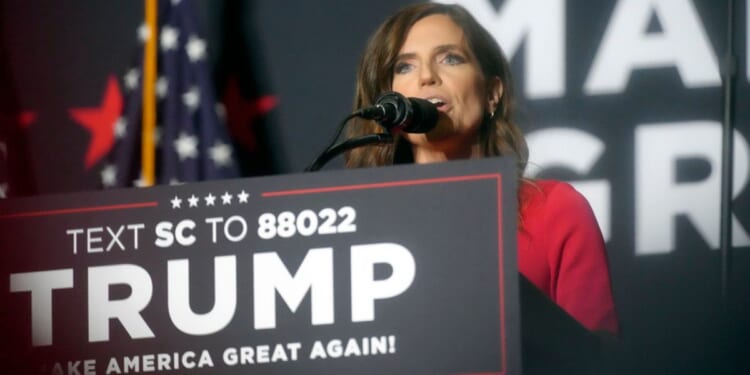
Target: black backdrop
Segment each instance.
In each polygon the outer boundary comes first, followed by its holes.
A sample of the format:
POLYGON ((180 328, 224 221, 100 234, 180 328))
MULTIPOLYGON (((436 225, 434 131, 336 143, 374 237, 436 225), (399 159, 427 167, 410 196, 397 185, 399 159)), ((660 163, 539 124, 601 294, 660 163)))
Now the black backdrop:
MULTIPOLYGON (((612 359, 621 371, 702 373, 741 369, 737 364, 749 351, 750 283, 750 190, 748 186, 750 74, 747 1, 738 1, 735 32, 738 59, 735 122, 738 133, 734 210, 737 221, 730 288, 732 319, 722 319, 718 235, 720 123, 723 109, 720 69, 726 49, 727 1, 697 0, 584 1, 580 0, 460 1, 497 34, 511 59, 518 101, 518 120, 530 138, 533 174, 573 181, 589 198, 607 235, 615 296, 623 330, 621 344, 612 359)), ((69 117, 69 109, 99 105, 108 74, 123 75, 136 53, 136 27, 141 23, 142 2, 81 0, 74 2, 4 0, 0 5, 0 112, 7 149, 4 173, 14 176, 8 193, 42 194, 96 189, 100 164, 87 170, 82 163, 90 135, 69 117)), ((227 76, 228 62, 241 60, 246 96, 275 95, 279 105, 255 126, 270 155, 249 160, 249 164, 269 163, 251 173, 289 173, 301 171, 330 138, 335 124, 350 111, 356 64, 363 45, 380 20, 409 1, 224 1, 197 1, 209 45, 209 56, 218 78, 227 76), (227 29, 244 37, 240 44, 225 44, 227 29), (236 29, 226 28, 229 21, 240 22, 236 29)), ((217 79, 217 88, 221 93, 225 83, 217 79)), ((328 168, 340 168, 340 160, 328 168)))

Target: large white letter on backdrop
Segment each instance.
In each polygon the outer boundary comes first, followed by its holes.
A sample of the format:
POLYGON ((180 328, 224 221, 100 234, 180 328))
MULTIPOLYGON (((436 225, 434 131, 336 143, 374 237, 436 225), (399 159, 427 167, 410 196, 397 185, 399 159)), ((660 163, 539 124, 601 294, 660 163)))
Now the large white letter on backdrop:
MULTIPOLYGON (((528 176, 533 177, 540 173, 546 168, 557 167, 566 168, 582 176, 586 176, 594 166, 606 149, 604 142, 592 135, 577 129, 560 127, 536 131, 528 134, 526 138, 531 151, 527 171, 528 176)), ((611 231, 611 189, 610 182, 605 179, 570 182, 585 197, 591 206, 601 230, 605 241, 610 239, 611 231)))
MULTIPOLYGON (((669 253, 675 249, 675 216, 685 215, 708 244, 715 249, 719 247, 721 160, 721 143, 722 131, 720 123, 708 121, 639 125, 636 130, 636 255, 669 253), (710 175, 702 181, 678 183, 676 177, 676 164, 678 159, 699 158, 707 161, 711 167, 710 175)), ((734 132, 733 196, 737 195, 747 186, 750 152, 747 142, 739 132, 734 132)), ((732 215, 733 246, 750 246, 750 238, 736 217, 732 215)))
POLYGON ((526 42, 525 75, 525 93, 530 99, 555 98, 565 96, 565 0, 506 0, 497 12, 489 0, 438 0, 437 3, 458 3, 467 9, 497 40, 509 59, 517 52, 524 41, 526 42))
POLYGON ((624 91, 631 74, 636 69, 675 67, 687 88, 693 88, 720 85, 721 81, 717 60, 703 27, 696 9, 690 0, 619 0, 616 6, 584 87, 584 92, 589 95, 620 93, 624 91), (660 33, 648 33, 647 29, 652 15, 656 16, 662 28, 660 33))

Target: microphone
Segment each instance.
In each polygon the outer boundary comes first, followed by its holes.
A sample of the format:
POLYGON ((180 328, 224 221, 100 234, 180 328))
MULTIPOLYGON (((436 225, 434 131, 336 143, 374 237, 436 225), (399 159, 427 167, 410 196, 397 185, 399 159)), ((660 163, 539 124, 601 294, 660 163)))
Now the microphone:
POLYGON ((376 101, 376 105, 358 110, 356 114, 363 118, 367 119, 374 120, 391 132, 395 130, 410 133, 425 133, 433 129, 437 125, 438 117, 438 112, 435 105, 426 100, 418 98, 407 98, 396 92, 385 92, 376 101))

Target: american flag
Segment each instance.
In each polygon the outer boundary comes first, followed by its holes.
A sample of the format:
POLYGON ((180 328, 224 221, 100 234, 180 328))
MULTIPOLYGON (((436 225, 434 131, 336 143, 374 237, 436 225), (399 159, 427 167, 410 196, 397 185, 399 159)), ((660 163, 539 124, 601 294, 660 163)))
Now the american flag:
MULTIPOLYGON (((24 129, 29 123, 35 121, 36 113, 26 111, 18 113, 12 100, 5 101, 9 98, 0 95, 0 199, 28 195, 32 195, 36 192, 34 177, 31 172, 31 163, 29 155, 28 139, 24 133, 24 129), (16 113, 16 115, 9 115, 9 113, 16 113)), ((0 82, 4 81, 0 76, 0 82)))
MULTIPOLYGON (((155 167, 157 184, 174 184, 211 179, 232 178, 240 176, 237 160, 222 117, 222 108, 216 101, 210 72, 206 61, 208 44, 198 31, 194 4, 189 0, 161 0, 159 4, 157 39, 158 47, 158 77, 155 84, 157 102, 156 125, 154 139, 156 150, 155 167)), ((102 186, 107 187, 144 186, 141 171, 142 98, 143 72, 143 48, 138 57, 139 64, 127 71, 123 78, 125 97, 122 115, 114 125, 115 143, 101 172, 102 186)), ((153 34, 145 23, 136 30, 142 45, 153 34)))
POLYGON ((10 180, 9 175, 7 163, 8 155, 7 145, 7 141, 5 136, 0 133, 0 199, 7 197, 9 188, 8 181, 10 180))

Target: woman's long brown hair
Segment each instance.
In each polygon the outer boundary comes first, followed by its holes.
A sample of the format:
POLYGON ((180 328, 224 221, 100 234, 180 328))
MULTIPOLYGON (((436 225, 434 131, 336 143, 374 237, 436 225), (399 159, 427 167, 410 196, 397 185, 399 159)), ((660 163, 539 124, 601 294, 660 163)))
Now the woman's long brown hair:
MULTIPOLYGON (((498 77, 503 85, 503 94, 495 109, 489 109, 479 133, 482 156, 515 156, 517 161, 517 174, 520 179, 528 159, 528 149, 522 133, 518 127, 512 120, 512 111, 514 103, 512 81, 507 59, 493 37, 461 6, 430 3, 424 3, 407 7, 385 20, 372 36, 361 58, 357 76, 356 89, 353 106, 355 110, 372 105, 380 94, 391 89, 394 65, 398 54, 410 29, 417 21, 430 15, 440 14, 447 15, 463 30, 469 49, 476 59, 486 82, 491 78, 498 77), (490 117, 489 112, 495 115, 490 117)), ((346 154, 346 167, 365 167, 378 166, 409 162, 412 157, 410 147, 403 138, 397 136, 392 144, 355 149, 346 154)), ((350 125, 347 134, 349 138, 370 134, 383 132, 382 128, 373 121, 358 119, 350 125)))

